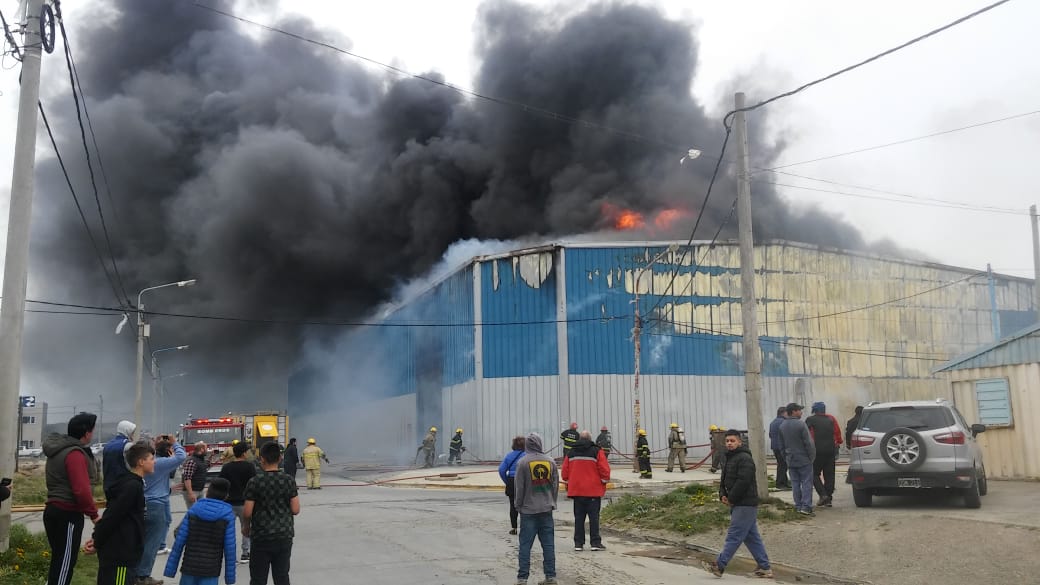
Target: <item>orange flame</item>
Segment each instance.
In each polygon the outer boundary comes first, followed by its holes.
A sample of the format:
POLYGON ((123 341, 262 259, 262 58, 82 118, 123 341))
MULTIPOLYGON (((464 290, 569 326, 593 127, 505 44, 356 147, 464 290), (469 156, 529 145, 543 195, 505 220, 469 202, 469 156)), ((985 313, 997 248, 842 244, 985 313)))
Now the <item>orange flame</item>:
POLYGON ((626 209, 621 211, 615 219, 615 228, 619 230, 628 230, 639 229, 645 227, 645 222, 642 214, 635 211, 626 209))
POLYGON ((654 223, 657 228, 664 230, 669 229, 679 220, 689 216, 690 213, 681 209, 672 208, 660 211, 654 219, 654 223))

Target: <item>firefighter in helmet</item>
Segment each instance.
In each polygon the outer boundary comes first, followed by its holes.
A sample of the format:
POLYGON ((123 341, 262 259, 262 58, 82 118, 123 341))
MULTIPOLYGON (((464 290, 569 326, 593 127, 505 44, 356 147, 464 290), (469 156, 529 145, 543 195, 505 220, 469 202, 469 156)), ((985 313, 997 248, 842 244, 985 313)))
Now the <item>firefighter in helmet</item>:
POLYGON ((650 449, 648 445, 646 429, 639 429, 636 449, 641 479, 648 479, 652 478, 652 470, 650 460, 650 449))
POLYGON ((316 439, 312 437, 307 439, 307 446, 302 453, 302 457, 307 476, 307 485, 308 489, 321 489, 320 479, 321 477, 321 462, 330 463, 324 452, 317 444, 316 439))
POLYGON ((725 429, 712 424, 709 428, 709 440, 712 451, 712 457, 710 469, 710 473, 715 473, 722 468, 726 451, 725 442, 725 429))
POLYGON ((572 422, 569 428, 564 430, 560 435, 563 446, 564 457, 566 457, 577 441, 579 437, 578 426, 578 422, 572 422))
POLYGON ((461 455, 466 449, 463 445, 463 430, 461 427, 456 429, 455 435, 453 437, 450 442, 448 464, 450 465, 454 460, 457 465, 462 465, 461 455))
POLYGON ((685 439, 684 432, 678 424, 674 422, 670 424, 670 431, 668 439, 669 452, 668 463, 666 468, 666 472, 672 472, 676 458, 678 458, 679 465, 681 472, 685 473, 686 463, 685 459, 687 446, 685 439))
POLYGON ((437 427, 431 426, 428 432, 422 441, 420 448, 424 455, 424 468, 432 468, 435 463, 435 458, 437 431, 437 427))
POLYGON ((612 449, 612 439, 611 434, 607 426, 602 426, 599 434, 596 439, 595 444, 603 451, 605 456, 609 458, 610 453, 612 449))

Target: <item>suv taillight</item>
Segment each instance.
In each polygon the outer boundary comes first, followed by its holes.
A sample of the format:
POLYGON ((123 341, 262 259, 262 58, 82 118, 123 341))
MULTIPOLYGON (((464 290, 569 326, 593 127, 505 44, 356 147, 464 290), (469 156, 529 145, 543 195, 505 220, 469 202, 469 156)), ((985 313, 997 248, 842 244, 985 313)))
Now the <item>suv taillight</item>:
POLYGON ((862 435, 855 433, 852 437, 851 448, 860 447, 866 447, 872 445, 875 441, 873 437, 862 435))
POLYGON ((934 440, 939 443, 954 445, 961 445, 965 444, 966 437, 965 433, 958 431, 953 431, 934 436, 934 440))

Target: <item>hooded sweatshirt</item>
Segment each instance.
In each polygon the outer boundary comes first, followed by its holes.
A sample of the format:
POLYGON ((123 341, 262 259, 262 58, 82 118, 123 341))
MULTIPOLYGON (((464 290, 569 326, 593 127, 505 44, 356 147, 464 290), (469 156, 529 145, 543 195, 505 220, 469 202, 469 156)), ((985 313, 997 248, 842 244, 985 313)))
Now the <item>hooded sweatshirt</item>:
POLYGON ((558 496, 559 476, 557 467, 553 459, 543 453, 542 438, 536 433, 531 433, 525 440, 525 454, 516 465, 514 506, 522 514, 538 514, 551 512, 555 509, 558 496))
POLYGON ((68 512, 80 512, 95 520, 98 515, 91 487, 96 475, 94 458, 90 450, 86 449, 80 440, 68 435, 53 433, 43 441, 42 450, 47 459, 45 470, 47 493, 47 504, 68 512))
POLYGON ((231 505, 225 501, 209 498, 201 498, 188 511, 176 532, 176 539, 164 570, 164 575, 171 578, 175 576, 182 553, 184 558, 181 567, 181 573, 198 577, 216 577, 220 575, 221 559, 224 563, 225 582, 230 585, 236 582, 236 553, 235 516, 231 505))
POLYGON ((93 536, 99 559, 101 566, 134 566, 139 562, 143 553, 145 504, 143 492, 143 479, 134 473, 126 473, 118 478, 107 492, 111 494, 107 499, 107 505, 103 516, 94 527, 93 536))
POLYGON ((130 473, 125 460, 125 451, 131 443, 131 438, 136 429, 136 425, 132 421, 123 420, 118 423, 116 436, 105 444, 102 455, 103 485, 107 499, 110 491, 120 477, 130 473))

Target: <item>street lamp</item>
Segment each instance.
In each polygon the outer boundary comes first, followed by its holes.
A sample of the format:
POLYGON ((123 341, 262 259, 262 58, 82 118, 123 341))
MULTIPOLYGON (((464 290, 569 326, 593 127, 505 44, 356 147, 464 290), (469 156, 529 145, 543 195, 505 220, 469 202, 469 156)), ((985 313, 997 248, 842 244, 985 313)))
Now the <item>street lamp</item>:
POLYGON ((159 380, 159 394, 158 398, 159 402, 159 415, 160 427, 165 424, 165 399, 166 395, 165 390, 165 381, 170 379, 184 376, 188 374, 188 372, 182 372, 169 376, 162 376, 160 371, 159 380))
POLYGON ((159 432, 159 422, 161 418, 159 410, 160 377, 156 355, 160 352, 185 350, 189 348, 189 345, 176 346, 159 349, 151 352, 151 372, 153 380, 153 394, 155 395, 153 399, 152 418, 153 427, 152 430, 153 434, 159 432))
POLYGON ((136 382, 136 388, 134 408, 134 421, 138 428, 142 429, 142 385, 143 371, 144 341, 150 332, 144 318, 143 293, 163 288, 192 286, 196 283, 196 279, 189 279, 146 288, 140 291, 138 297, 137 312, 138 320, 136 382))

